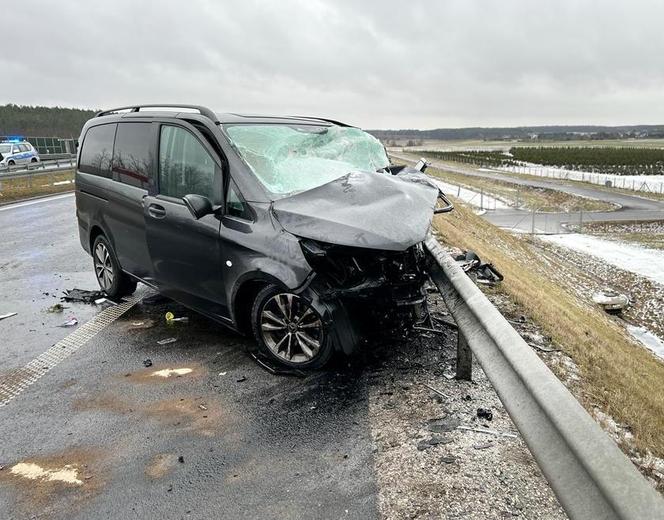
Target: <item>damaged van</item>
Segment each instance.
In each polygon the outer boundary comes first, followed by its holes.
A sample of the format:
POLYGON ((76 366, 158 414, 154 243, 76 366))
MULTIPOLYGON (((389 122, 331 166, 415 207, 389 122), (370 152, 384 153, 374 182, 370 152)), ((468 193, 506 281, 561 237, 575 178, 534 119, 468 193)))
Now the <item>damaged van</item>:
POLYGON ((100 287, 113 299, 133 293, 139 280, 166 296, 240 332, 253 335, 265 356, 290 367, 311 368, 323 366, 336 351, 352 354, 361 338, 377 329, 409 326, 426 318, 424 242, 434 213, 448 211, 452 207, 435 185, 417 169, 392 166, 381 143, 368 133, 343 123, 313 117, 272 117, 214 113, 203 106, 141 105, 103 111, 85 124, 80 137, 76 177, 77 215, 82 246, 90 254, 100 287))

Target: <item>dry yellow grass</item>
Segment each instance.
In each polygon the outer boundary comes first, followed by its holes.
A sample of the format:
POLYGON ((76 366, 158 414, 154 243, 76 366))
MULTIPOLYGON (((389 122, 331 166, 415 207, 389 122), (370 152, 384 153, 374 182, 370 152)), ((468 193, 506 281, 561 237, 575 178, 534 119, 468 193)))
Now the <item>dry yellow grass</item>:
POLYGON ((23 177, 12 179, 3 179, 0 174, 0 204, 22 200, 27 198, 70 191, 74 190, 74 170, 64 170, 46 174, 37 172, 28 177, 23 177), (71 181, 71 183, 55 184, 64 182, 65 181, 71 181))
POLYGON ((455 212, 435 218, 435 225, 442 239, 451 245, 474 250, 480 257, 492 262, 506 277, 500 288, 518 305, 525 309, 541 327, 578 364, 583 380, 583 406, 597 405, 616 420, 630 426, 634 435, 634 446, 642 453, 648 451, 659 457, 664 457, 664 364, 644 349, 632 343, 620 326, 610 320, 603 312, 580 301, 570 292, 550 281, 549 273, 555 266, 545 264, 529 245, 527 237, 514 236, 495 227, 458 204, 455 212))

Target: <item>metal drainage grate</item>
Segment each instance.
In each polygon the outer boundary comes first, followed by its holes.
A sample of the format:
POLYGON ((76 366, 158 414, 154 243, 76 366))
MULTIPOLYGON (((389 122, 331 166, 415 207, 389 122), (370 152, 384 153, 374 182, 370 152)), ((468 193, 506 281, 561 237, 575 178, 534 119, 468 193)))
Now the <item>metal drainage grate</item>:
POLYGON ((14 398, 39 379, 46 373, 72 354, 137 303, 143 297, 135 296, 122 303, 105 309, 83 325, 79 326, 76 330, 24 366, 9 372, 0 379, 0 406, 5 406, 14 398))

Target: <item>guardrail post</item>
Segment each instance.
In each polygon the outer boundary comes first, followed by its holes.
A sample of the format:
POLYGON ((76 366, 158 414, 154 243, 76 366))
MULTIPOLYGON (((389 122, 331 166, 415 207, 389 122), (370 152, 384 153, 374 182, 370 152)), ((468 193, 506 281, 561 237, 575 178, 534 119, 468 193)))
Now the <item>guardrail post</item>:
POLYGON ((456 365, 456 379, 470 381, 472 380, 472 352, 461 330, 458 330, 457 354, 456 365))

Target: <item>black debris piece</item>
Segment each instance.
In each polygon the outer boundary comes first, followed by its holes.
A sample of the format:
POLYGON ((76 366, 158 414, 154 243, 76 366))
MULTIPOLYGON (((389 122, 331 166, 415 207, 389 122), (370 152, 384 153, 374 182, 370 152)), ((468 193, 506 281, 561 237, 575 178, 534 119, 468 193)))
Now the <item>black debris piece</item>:
POLYGON ((486 421, 491 421, 493 417, 493 412, 489 409, 482 408, 478 408, 477 411, 477 416, 478 418, 488 420, 486 421))
POLYGON ((306 377, 307 373, 301 370, 293 368, 287 368, 276 363, 257 349, 248 349, 247 351, 252 360, 256 362, 257 365, 272 375, 283 376, 292 376, 300 378, 306 377))
POLYGON ((457 461, 456 457, 452 456, 443 456, 445 457, 441 457, 440 462, 446 464, 451 464, 457 461))
POLYGON ((184 458, 183 456, 179 456, 178 458, 178 462, 183 464, 184 462, 184 458))
POLYGON ((243 375, 244 376, 242 376, 235 381, 239 383, 242 382, 243 382, 247 380, 247 377, 243 375))
POLYGON ((428 443, 432 446, 448 444, 452 442, 452 439, 443 436, 437 435, 433 435, 428 441, 428 443))
POLYGON ((73 289, 64 291, 64 295, 60 299, 67 302, 80 302, 82 303, 93 304, 96 300, 107 297, 103 291, 94 291, 84 290, 75 288, 73 289))
POLYGON ((145 359, 143 362, 144 367, 151 367, 153 363, 152 363, 151 359, 147 358, 149 359, 145 359))
POLYGON ((490 263, 483 263, 479 257, 474 252, 469 250, 462 253, 458 253, 452 256, 466 273, 471 276, 479 283, 491 285, 501 282, 504 278, 502 274, 490 263))

